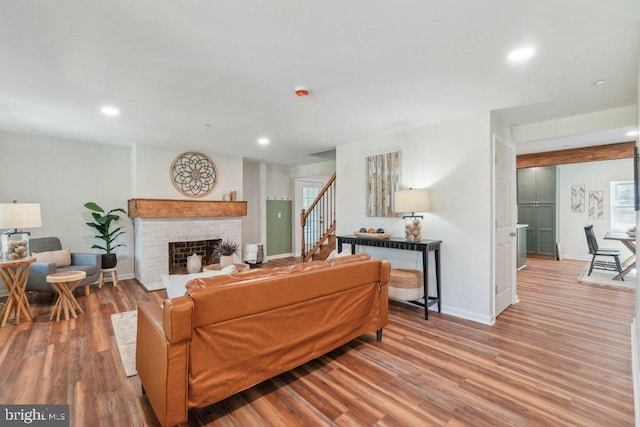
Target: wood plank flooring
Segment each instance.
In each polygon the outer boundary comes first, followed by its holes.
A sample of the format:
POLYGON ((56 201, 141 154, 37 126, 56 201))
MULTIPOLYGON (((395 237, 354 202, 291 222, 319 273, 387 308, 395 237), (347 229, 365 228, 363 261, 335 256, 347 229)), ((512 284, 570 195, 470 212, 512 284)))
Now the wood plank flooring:
MULTIPOLYGON (((216 404, 190 412, 190 425, 233 426, 273 425, 402 426, 426 425, 471 426, 529 425, 630 426, 634 425, 633 396, 631 373, 630 324, 633 319, 635 291, 612 289, 576 283, 585 262, 528 259, 528 268, 518 273, 519 303, 507 309, 492 327, 433 312, 425 322, 419 308, 393 303, 390 308, 390 325, 385 329, 383 343, 376 343, 374 334, 365 335, 313 361, 216 404)), ((136 377, 126 378, 120 361, 109 315, 135 309, 139 303, 164 299, 165 291, 147 293, 133 280, 123 280, 119 289, 109 284, 77 299, 85 312, 75 320, 52 322, 47 319, 54 300, 42 295, 31 299, 35 322, 11 323, 0 329, 0 403, 70 404, 72 426, 153 426, 158 424, 136 377)), ((284 265, 293 261, 284 259, 270 265, 284 265)))

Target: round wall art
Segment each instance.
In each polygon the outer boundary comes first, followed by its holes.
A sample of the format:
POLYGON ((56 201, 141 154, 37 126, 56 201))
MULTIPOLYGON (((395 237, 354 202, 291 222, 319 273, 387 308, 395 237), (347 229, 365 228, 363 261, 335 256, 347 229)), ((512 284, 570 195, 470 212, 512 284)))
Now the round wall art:
POLYGON ((216 186, 218 175, 216 167, 212 160, 207 156, 198 152, 185 152, 176 157, 171 166, 170 172, 172 183, 179 192, 187 196, 196 198, 208 195, 216 186))

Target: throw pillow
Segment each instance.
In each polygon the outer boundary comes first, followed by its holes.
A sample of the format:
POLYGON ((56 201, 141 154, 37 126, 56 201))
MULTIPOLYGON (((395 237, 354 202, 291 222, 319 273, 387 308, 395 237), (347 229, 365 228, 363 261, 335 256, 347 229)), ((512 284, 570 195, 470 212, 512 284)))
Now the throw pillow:
POLYGON ((351 255, 351 252, 346 250, 344 250, 338 254, 337 249, 334 249, 329 255, 326 260, 328 261, 335 258, 349 256, 351 255))
POLYGON ((36 262, 52 262, 56 264, 56 267, 62 267, 71 265, 71 254, 70 249, 61 249, 63 250, 52 251, 37 253, 33 252, 32 256, 36 257, 36 262))

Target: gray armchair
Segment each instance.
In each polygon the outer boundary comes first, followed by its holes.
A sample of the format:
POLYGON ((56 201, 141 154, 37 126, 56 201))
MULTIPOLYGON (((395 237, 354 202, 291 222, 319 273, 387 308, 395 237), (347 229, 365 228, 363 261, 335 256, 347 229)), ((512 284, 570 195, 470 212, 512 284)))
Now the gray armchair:
MULTIPOLYGON (((89 289, 87 285, 94 283, 98 280, 101 268, 101 258, 100 254, 90 253, 71 253, 71 265, 63 267, 56 267, 56 264, 51 262, 35 262, 31 264, 28 278, 26 286, 26 291, 48 292, 55 293, 55 289, 46 281, 46 276, 57 272, 70 271, 82 271, 86 272, 86 278, 82 280, 79 287, 85 286, 85 295, 89 295, 89 289)), ((31 238, 29 244, 31 252, 39 253, 43 252, 61 250, 62 246, 60 241, 57 237, 31 238)))

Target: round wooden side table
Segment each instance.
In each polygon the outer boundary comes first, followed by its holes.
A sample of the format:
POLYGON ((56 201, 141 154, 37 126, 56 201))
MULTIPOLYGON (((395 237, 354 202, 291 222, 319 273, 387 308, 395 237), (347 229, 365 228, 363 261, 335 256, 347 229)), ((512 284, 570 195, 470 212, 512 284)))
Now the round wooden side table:
POLYGON ((67 271, 52 274, 47 276, 46 281, 52 284, 58 293, 58 298, 51 313, 50 320, 56 317, 56 320, 60 320, 61 315, 64 310, 65 320, 69 320, 69 313, 73 318, 77 318, 77 312, 84 313, 73 295, 73 291, 87 275, 84 271, 67 271))
MULTIPOLYGON (((248 264, 242 263, 236 263, 232 264, 236 266, 236 272, 240 272, 249 271, 250 267, 248 264)), ((221 264, 211 264, 203 267, 203 271, 212 271, 221 270, 222 268, 221 264)))
POLYGON ((20 324, 20 315, 24 315, 25 320, 30 321, 34 321, 30 311, 30 307, 25 293, 25 289, 31 263, 35 262, 36 257, 29 257, 24 259, 2 262, 0 260, 0 278, 4 284, 6 289, 9 293, 8 297, 1 314, 0 328, 5 325, 11 312, 13 312, 16 324, 20 324))
POLYGON ((99 288, 101 288, 102 287, 105 273, 110 273, 111 275, 112 282, 114 286, 118 286, 117 270, 114 266, 114 268, 105 269, 101 269, 101 271, 99 277, 99 288))

